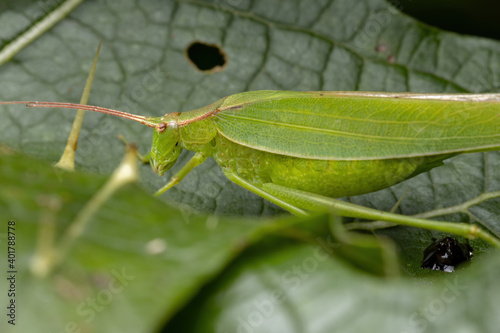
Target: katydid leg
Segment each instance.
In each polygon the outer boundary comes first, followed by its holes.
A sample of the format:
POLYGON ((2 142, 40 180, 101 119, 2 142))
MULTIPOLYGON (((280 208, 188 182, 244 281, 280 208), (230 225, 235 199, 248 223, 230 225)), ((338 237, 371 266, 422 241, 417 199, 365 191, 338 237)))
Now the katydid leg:
POLYGON ((263 190, 269 193, 273 196, 298 207, 314 211, 330 211, 341 216, 363 218, 373 220, 382 220, 408 226, 454 234, 470 239, 476 238, 480 238, 497 247, 500 247, 500 240, 484 230, 475 225, 464 223, 443 222, 418 218, 381 211, 357 205, 344 201, 281 186, 270 183, 263 184, 263 190))
POLYGON ((224 173, 229 180, 242 187, 260 196, 290 212, 295 215, 304 216, 309 214, 306 211, 291 204, 279 198, 252 184, 240 176, 235 172, 223 169, 224 173))
POLYGON ((155 196, 161 195, 161 194, 177 184, 190 172, 197 166, 203 163, 208 157, 203 153, 197 152, 175 175, 171 178, 169 182, 155 193, 155 196))

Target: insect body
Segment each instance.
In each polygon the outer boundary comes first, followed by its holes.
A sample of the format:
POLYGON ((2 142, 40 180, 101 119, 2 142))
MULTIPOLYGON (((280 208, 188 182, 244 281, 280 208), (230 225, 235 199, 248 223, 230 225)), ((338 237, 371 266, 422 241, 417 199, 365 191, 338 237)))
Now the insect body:
POLYGON ((424 94, 394 93, 340 92, 253 91, 228 96, 208 106, 189 112, 167 114, 161 117, 144 117, 106 108, 66 103, 38 102, 7 102, 3 103, 26 103, 30 106, 74 108, 106 113, 134 120, 155 129, 149 159, 154 170, 161 175, 173 166, 183 149, 195 151, 196 155, 157 193, 162 193, 179 182, 195 167, 210 157, 214 158, 229 179, 298 215, 310 208, 302 191, 332 198, 368 193, 388 187, 442 164, 442 160, 461 153, 500 149, 500 94, 424 94), (301 197, 292 203, 288 198, 291 192, 301 197), (287 189, 271 193, 268 185, 287 189))
POLYGON ((211 105, 191 112, 167 114, 162 117, 142 117, 104 108, 60 103, 31 102, 31 106, 78 108, 108 113, 141 122, 155 129, 150 159, 153 169, 161 175, 174 164, 183 148, 198 152, 205 157, 212 156, 227 172, 235 172, 255 185, 270 182, 332 197, 362 194, 390 186, 438 165, 443 160, 459 153, 500 149, 500 95, 493 94, 471 95, 455 95, 318 92, 257 91, 233 95, 218 101, 211 105))
POLYGON ((453 272, 455 267, 463 262, 470 260, 473 255, 473 250, 469 243, 459 243, 454 237, 446 237, 437 241, 436 241, 427 247, 424 251, 424 258, 421 264, 422 269, 423 268, 434 270, 441 270, 447 272, 453 272))

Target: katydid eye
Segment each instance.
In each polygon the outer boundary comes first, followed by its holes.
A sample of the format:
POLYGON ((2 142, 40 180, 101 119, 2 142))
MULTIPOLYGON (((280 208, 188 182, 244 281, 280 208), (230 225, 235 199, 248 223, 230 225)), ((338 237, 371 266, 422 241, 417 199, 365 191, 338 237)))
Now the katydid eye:
POLYGON ((158 133, 161 133, 165 131, 167 127, 167 124, 163 122, 159 124, 158 123, 157 129, 158 133))

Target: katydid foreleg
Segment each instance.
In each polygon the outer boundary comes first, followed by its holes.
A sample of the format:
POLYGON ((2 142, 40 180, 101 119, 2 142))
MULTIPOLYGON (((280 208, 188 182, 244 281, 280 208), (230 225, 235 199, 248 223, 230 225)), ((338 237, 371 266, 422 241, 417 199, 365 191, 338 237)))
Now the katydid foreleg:
POLYGON ((160 195, 172 187, 176 185, 189 173, 197 166, 203 163, 207 158, 205 154, 198 151, 175 175, 171 177, 170 181, 155 193, 156 196, 160 195))

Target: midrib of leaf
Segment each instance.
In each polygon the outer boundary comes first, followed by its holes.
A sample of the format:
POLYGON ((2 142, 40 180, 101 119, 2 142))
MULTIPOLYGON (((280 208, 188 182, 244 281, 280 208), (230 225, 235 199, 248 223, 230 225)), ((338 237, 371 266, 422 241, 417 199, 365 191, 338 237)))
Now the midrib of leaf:
POLYGON ((45 33, 63 19, 80 4, 85 0, 66 0, 60 5, 42 19, 34 24, 28 29, 14 39, 1 50, 0 51, 0 66, 7 62, 23 49, 45 33))
MULTIPOLYGON (((477 220, 477 218, 468 210, 472 207, 488 200, 491 200, 496 198, 500 198, 500 191, 491 192, 483 193, 476 197, 466 201, 460 204, 443 208, 435 209, 427 211, 426 212, 413 215, 415 217, 429 219, 442 216, 455 214, 460 213, 466 214, 472 219, 477 220)), ((372 223, 354 222, 346 224, 346 228, 349 230, 361 229, 366 230, 374 230, 394 226, 397 224, 381 221, 377 221, 372 223)))

